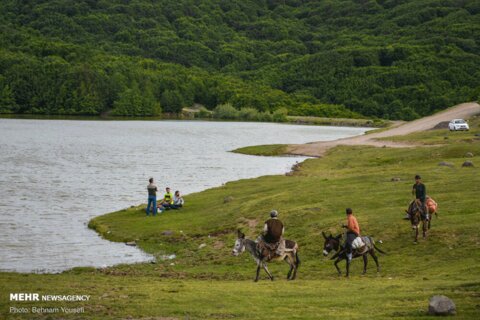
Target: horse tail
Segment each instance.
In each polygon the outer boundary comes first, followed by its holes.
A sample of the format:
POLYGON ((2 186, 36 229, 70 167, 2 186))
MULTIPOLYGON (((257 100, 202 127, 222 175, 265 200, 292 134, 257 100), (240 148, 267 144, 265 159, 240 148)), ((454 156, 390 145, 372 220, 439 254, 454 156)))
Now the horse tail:
POLYGON ((387 253, 383 251, 376 246, 376 244, 373 244, 374 248, 379 252, 385 255, 387 255, 387 253))

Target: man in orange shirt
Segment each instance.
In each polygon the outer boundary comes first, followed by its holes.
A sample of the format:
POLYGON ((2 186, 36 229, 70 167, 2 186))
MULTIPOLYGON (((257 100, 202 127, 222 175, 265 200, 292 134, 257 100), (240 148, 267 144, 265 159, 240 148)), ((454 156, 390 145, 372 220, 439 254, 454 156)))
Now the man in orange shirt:
POLYGON ((352 254, 353 250, 352 247, 352 243, 355 239, 356 237, 360 236, 360 228, 358 224, 357 220, 353 215, 352 209, 347 207, 346 211, 347 219, 347 225, 343 225, 343 227, 347 229, 345 247, 347 255, 347 258, 349 262, 352 260, 352 254))

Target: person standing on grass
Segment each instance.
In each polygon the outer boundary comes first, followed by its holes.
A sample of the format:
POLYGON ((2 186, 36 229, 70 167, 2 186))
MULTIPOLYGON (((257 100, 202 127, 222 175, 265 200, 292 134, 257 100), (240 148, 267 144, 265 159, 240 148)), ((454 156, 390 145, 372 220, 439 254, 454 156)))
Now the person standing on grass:
POLYGON ((360 228, 356 218, 353 214, 353 212, 351 208, 347 208, 346 210, 347 220, 347 224, 342 226, 347 229, 346 235, 346 239, 345 243, 346 255, 349 263, 352 259, 352 254, 353 252, 352 243, 359 235, 360 237, 360 228))
POLYGON ((157 186, 154 183, 154 179, 150 177, 149 182, 149 183, 147 187, 148 195, 148 202, 146 210, 146 215, 149 216, 150 206, 152 207, 152 214, 154 217, 157 213, 156 197, 156 193, 158 190, 157 186))

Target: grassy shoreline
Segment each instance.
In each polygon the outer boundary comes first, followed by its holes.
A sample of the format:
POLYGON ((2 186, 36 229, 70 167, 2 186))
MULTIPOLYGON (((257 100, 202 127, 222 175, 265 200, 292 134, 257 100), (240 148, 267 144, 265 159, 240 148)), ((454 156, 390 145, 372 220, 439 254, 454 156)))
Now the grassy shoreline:
MULTIPOLYGON (((305 160, 290 176, 267 176, 230 182, 222 186, 186 196, 186 207, 178 211, 169 211, 156 217, 145 217, 143 205, 96 217, 88 225, 106 239, 120 242, 135 241, 139 248, 156 257, 157 262, 115 266, 101 269, 77 268, 55 275, 0 273, 1 292, 84 293, 93 295, 92 302, 82 304, 87 312, 82 315, 60 314, 52 318, 82 319, 87 318, 102 319, 164 317, 199 319, 227 318, 250 319, 315 319, 322 318, 383 319, 392 317, 431 319, 426 314, 428 298, 435 294, 444 294, 452 298, 457 305, 457 319, 474 319, 479 315, 478 298, 480 291, 480 237, 478 233, 480 215, 477 198, 480 187, 480 141, 468 137, 475 135, 473 131, 456 133, 456 139, 446 139, 445 145, 426 148, 399 149, 343 146, 332 149, 324 158, 305 160), (265 280, 263 273, 261 282, 253 283, 254 263, 246 253, 237 258, 230 255, 237 227, 241 229, 252 239, 261 231, 264 218, 272 208, 277 209, 286 225, 286 236, 299 242, 302 262, 299 272, 299 281, 289 282, 285 280, 287 264, 271 263, 269 267, 277 279, 273 283, 265 280), (355 259, 350 280, 337 276, 331 261, 322 257, 322 232, 341 233, 340 224, 344 222, 344 209, 352 206, 364 234, 383 240, 382 249, 388 252, 388 256, 380 256, 381 272, 377 274, 370 259, 367 276, 361 277, 362 262, 355 259), (440 204, 440 216, 434 220, 428 238, 413 246, 410 224, 402 220, 403 210, 410 199, 412 176, 418 173, 423 174, 428 193, 440 204), (477 167, 461 168, 464 160, 472 160, 477 167), (163 257, 175 253, 177 257, 171 261, 163 257), (452 167, 437 165, 443 161, 451 163, 452 167)), ((7 313, 10 303, 6 294, 0 298, 0 313, 15 319, 30 319, 32 315, 11 315, 7 313)), ((408 139, 415 139, 415 135, 437 139, 438 131, 412 134, 408 139)), ((49 317, 37 315, 33 318, 45 319, 49 317)), ((35 305, 23 302, 22 306, 35 305)))

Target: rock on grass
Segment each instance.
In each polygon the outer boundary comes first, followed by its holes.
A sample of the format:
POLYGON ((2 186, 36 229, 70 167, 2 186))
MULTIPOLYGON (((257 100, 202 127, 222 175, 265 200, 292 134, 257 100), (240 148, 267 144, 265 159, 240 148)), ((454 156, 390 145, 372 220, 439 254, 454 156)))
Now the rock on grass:
POLYGON ((228 196, 224 198, 223 203, 228 203, 234 200, 235 199, 231 196, 228 196))
POLYGON ((472 161, 465 161, 462 165, 462 167, 474 167, 474 165, 472 161))
POLYGON ((438 295, 430 298, 429 303, 429 308, 428 310, 429 314, 434 315, 442 316, 451 315, 455 315, 456 313, 456 307, 453 301, 447 297, 442 295, 438 295))
POLYGON ((450 162, 443 161, 437 164, 440 166, 454 167, 454 164, 450 162))

